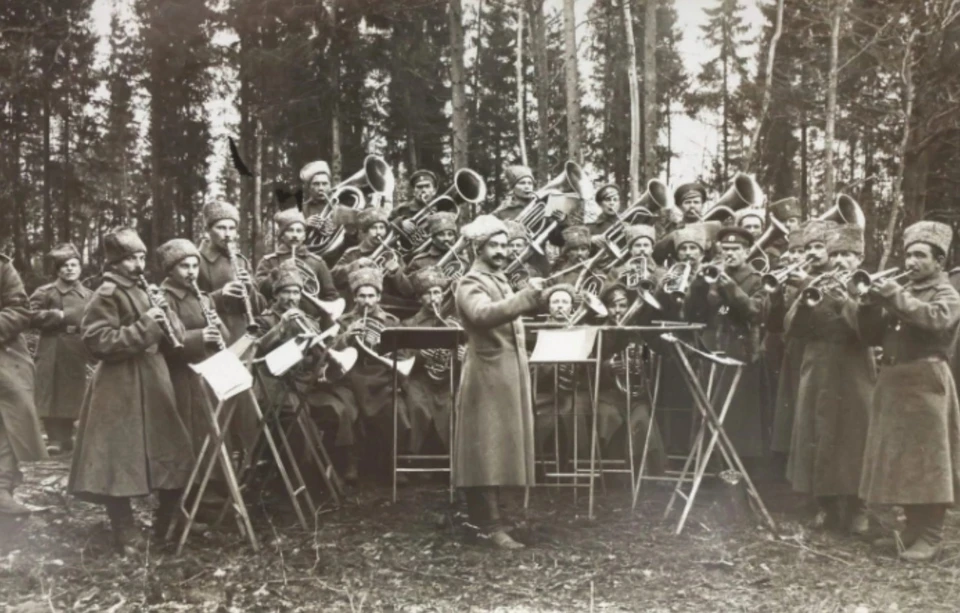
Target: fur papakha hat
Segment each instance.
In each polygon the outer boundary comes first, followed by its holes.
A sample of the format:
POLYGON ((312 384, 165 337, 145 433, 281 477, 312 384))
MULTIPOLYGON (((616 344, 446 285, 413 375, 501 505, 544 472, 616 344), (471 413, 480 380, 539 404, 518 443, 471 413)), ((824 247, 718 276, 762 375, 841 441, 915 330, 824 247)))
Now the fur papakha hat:
POLYGON ((47 255, 47 258, 54 271, 58 270, 68 261, 72 259, 81 260, 81 255, 75 245, 69 242, 56 245, 47 255))
POLYGON ((368 286, 374 287, 378 292, 382 292, 383 283, 382 276, 379 270, 375 268, 362 268, 351 272, 348 276, 348 283, 352 293, 356 293, 361 287, 368 286))
POLYGON ((307 163, 300 171, 299 176, 300 180, 305 183, 310 181, 316 174, 325 174, 329 177, 331 174, 329 166, 324 160, 318 160, 307 163))
POLYGON ((923 242, 939 248, 945 256, 949 251, 952 240, 953 232, 952 227, 941 222, 931 221, 920 221, 906 228, 904 232, 904 249, 909 248, 913 244, 917 242, 923 242))
POLYGON ((707 247, 707 233, 705 227, 701 224, 691 224, 679 229, 674 232, 673 241, 674 248, 678 250, 683 244, 692 243, 698 246, 702 251, 706 251, 707 247))
POLYGON ((803 239, 803 227, 798 227, 790 230, 787 237, 788 249, 801 248, 804 246, 803 239))
POLYGON ((275 295, 284 288, 292 286, 298 286, 301 290, 304 286, 304 280, 297 267, 294 263, 288 260, 284 260, 275 268, 271 272, 271 287, 274 294, 275 295))
POLYGON ((206 203, 201 211, 207 228, 220 221, 226 219, 232 220, 239 225, 240 221, 240 214, 238 208, 229 203, 220 201, 206 203))
POLYGON ((639 224, 625 226, 624 233, 628 248, 637 240, 641 238, 648 238, 654 245, 656 242, 656 229, 653 225, 639 224))
POLYGON ((563 242, 562 253, 566 253, 573 249, 586 246, 591 246, 591 234, 588 226, 579 225, 566 227, 562 232, 563 242))
POLYGON ((812 219, 804 223, 802 227, 803 235, 803 241, 804 247, 812 242, 821 242, 826 243, 830 232, 837 227, 836 222, 825 220, 812 219))
POLYGON ((529 238, 524 225, 513 220, 507 220, 503 222, 507 228, 508 241, 512 241, 521 238, 528 240, 529 238))
POLYGON ((132 255, 139 253, 146 253, 146 247, 135 230, 131 228, 120 228, 105 235, 103 239, 103 246, 104 256, 107 263, 112 264, 116 263, 132 255))
POLYGON ((451 230, 456 232, 458 228, 457 224, 458 214, 450 212, 440 212, 430 215, 427 219, 427 225, 429 233, 431 236, 441 232, 451 230))
POLYGON ((292 225, 299 223, 306 226, 306 221, 301 211, 295 208, 290 208, 277 212, 274 216, 274 220, 277 225, 277 235, 281 234, 292 225))
POLYGON ((375 223, 388 223, 389 213, 384 209, 375 207, 362 209, 357 215, 357 222, 361 231, 364 232, 370 229, 375 223))
POLYGON ((492 215, 486 214, 477 216, 472 222, 464 226, 461 230, 462 236, 480 246, 493 236, 501 233, 508 234, 507 227, 502 220, 492 215))
POLYGON ((528 178, 535 180, 532 171, 529 167, 521 165, 513 165, 506 168, 504 176, 507 187, 511 189, 523 178, 528 178))
POLYGON ((194 256, 199 258, 199 250, 193 242, 187 239, 177 238, 168 241, 157 248, 156 255, 160 270, 166 274, 176 265, 184 259, 188 257, 194 256))
POLYGON ((446 289, 451 280, 445 275, 441 269, 435 266, 431 266, 415 271, 410 277, 410 281, 416 295, 420 296, 429 291, 431 288, 438 287, 442 290, 446 289))
POLYGON ((841 225, 834 228, 828 232, 826 244, 827 250, 830 254, 843 251, 847 251, 863 255, 865 249, 864 230, 858 226, 854 225, 841 225))

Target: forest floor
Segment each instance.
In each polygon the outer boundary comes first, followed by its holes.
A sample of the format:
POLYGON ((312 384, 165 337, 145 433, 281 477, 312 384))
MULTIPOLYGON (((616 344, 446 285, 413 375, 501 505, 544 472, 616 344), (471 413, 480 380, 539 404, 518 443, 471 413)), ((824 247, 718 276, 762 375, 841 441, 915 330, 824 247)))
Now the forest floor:
MULTIPOLYGON (((391 504, 388 486, 356 487, 343 508, 320 510, 313 530, 304 532, 274 494, 250 504, 262 548, 257 554, 232 530, 223 528, 192 537, 181 557, 157 545, 140 557, 122 557, 113 552, 101 508, 63 497, 68 465, 64 460, 26 466, 27 483, 18 491, 19 499, 47 510, 0 525, 0 606, 17 613, 48 611, 639 611, 836 611, 848 612, 955 611, 960 607, 960 516, 949 514, 945 550, 937 564, 907 565, 859 540, 810 530, 803 502, 781 485, 764 489, 764 497, 780 527, 778 538, 751 519, 736 521, 730 517, 731 498, 719 485, 704 490, 682 535, 674 536, 676 513, 668 524, 661 520, 669 488, 647 485, 637 514, 631 514, 627 488, 612 488, 598 496, 596 519, 587 520, 585 494, 575 505, 571 489, 536 489, 524 518, 521 496, 508 497, 510 518, 522 520, 516 534, 531 545, 520 551, 501 551, 465 538, 442 484, 423 484, 401 490, 399 503, 391 504)), ((149 521, 152 502, 137 501, 139 518, 149 521)))

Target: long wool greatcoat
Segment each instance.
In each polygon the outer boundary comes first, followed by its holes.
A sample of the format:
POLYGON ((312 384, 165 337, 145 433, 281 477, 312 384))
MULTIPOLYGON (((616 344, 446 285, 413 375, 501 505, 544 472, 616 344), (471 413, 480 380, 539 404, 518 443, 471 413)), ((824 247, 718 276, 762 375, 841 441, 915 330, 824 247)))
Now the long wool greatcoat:
POLYGON ((871 343, 883 342, 882 366, 874 392, 859 496, 871 504, 955 504, 960 486, 960 406, 950 368, 950 361, 960 321, 960 297, 944 273, 916 283, 909 283, 901 290, 845 312, 857 324, 862 335, 871 343))
POLYGON ((21 332, 29 327, 31 319, 27 298, 21 279, 8 258, 0 254, 0 417, 17 461, 33 461, 47 458, 34 403, 34 365, 21 332))
POLYGON ((514 294, 505 277, 478 259, 461 281, 456 292, 457 311, 468 338, 466 355, 458 398, 458 420, 455 431, 454 456, 454 482, 457 487, 486 486, 525 486, 534 484, 534 433, 530 378, 521 313, 537 309, 539 293, 530 287, 514 294))
MULTIPOLYGON (((736 270, 726 269, 733 282, 719 282, 711 286, 698 276, 691 286, 684 308, 687 320, 694 322, 705 322, 707 326, 701 337, 703 343, 710 351, 721 351, 730 357, 745 362, 739 384, 724 421, 725 430, 741 458, 762 457, 767 450, 768 424, 765 420, 760 391, 762 375, 759 358, 759 325, 765 313, 766 301, 760 290, 760 275, 752 266, 746 264, 736 270)), ((718 399, 715 405, 718 415, 733 378, 734 369, 730 367, 719 367, 719 374, 713 395, 718 399)))
POLYGON ((769 311, 767 317, 767 330, 776 334, 782 334, 783 348, 773 412, 771 443, 771 451, 788 454, 790 450, 795 412, 795 405, 800 383, 800 371, 803 360, 806 338, 802 336, 808 331, 795 325, 788 334, 784 329, 784 322, 786 315, 786 306, 793 304, 799 294, 799 288, 789 285, 784 288, 782 296, 775 295, 769 302, 769 311))
POLYGON ((34 312, 32 326, 41 330, 36 353, 37 379, 46 383, 36 388, 36 401, 37 413, 41 417, 76 419, 86 387, 86 367, 92 360, 80 337, 80 321, 83 311, 93 292, 79 283, 68 284, 59 279, 52 283, 39 287, 30 298, 30 306, 34 312))
POLYGON ((863 343, 843 315, 842 310, 851 301, 826 293, 823 302, 812 308, 806 305, 802 298, 796 300, 785 318, 787 333, 797 330, 806 340, 800 372, 787 475, 795 491, 821 496, 854 495, 858 493, 876 369, 872 349, 863 343))
MULTIPOLYGON (((203 305, 191 290, 168 278, 161 286, 164 291, 171 310, 176 314, 184 329, 182 340, 183 348, 165 350, 165 356, 175 394, 178 411, 184 424, 190 432, 194 453, 198 455, 206 436, 210 431, 207 412, 214 407, 210 406, 212 398, 208 393, 201 377, 190 368, 190 364, 196 364, 215 354, 219 349, 214 345, 207 345, 203 340, 203 330, 206 326, 203 308, 213 309, 212 302, 207 294, 202 294, 203 305)), ((227 332, 224 328, 220 332, 226 339, 227 332)), ((227 414, 221 409, 221 416, 227 414)))
MULTIPOLYGON (((129 279, 115 273, 105 273, 103 282, 86 308, 81 324, 82 338, 88 350, 100 362, 90 382, 82 408, 68 491, 83 499, 98 502, 105 496, 127 497, 149 495, 153 490, 182 488, 186 483, 194 462, 189 431, 177 410, 175 396, 166 361, 160 351, 160 343, 166 344, 164 332, 158 323, 145 313, 150 307, 147 294, 129 279)), ((178 329, 182 329, 176 316, 170 314, 171 323, 178 329)))

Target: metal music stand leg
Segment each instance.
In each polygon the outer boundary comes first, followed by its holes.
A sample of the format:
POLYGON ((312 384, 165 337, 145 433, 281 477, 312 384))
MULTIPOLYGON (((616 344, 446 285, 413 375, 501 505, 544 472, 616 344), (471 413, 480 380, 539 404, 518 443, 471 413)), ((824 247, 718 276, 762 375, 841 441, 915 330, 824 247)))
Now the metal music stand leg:
POLYGON ((451 351, 450 358, 449 380, 450 386, 450 417, 448 425, 449 436, 448 437, 448 446, 449 488, 450 503, 453 504, 455 500, 454 475, 454 445, 456 410, 456 382, 455 377, 457 360, 459 352, 459 347, 454 342, 454 347, 451 351))
POLYGON ((589 494, 588 519, 593 520, 595 476, 596 461, 598 450, 598 418, 596 409, 599 403, 599 384, 601 373, 603 339, 604 333, 603 329, 599 329, 597 336, 595 352, 595 379, 598 384, 593 386, 591 397, 593 408, 590 461, 590 473, 589 494))
POLYGON ((639 471, 635 477, 632 500, 631 511, 635 511, 646 465, 646 461, 653 428, 656 427, 656 411, 659 392, 660 358, 658 354, 653 354, 651 358, 653 362, 653 373, 652 378, 648 377, 646 382, 648 386, 652 387, 652 393, 648 392, 650 400, 650 407, 649 421, 648 425, 641 457, 639 471))
POLYGON ((575 505, 578 501, 579 467, 579 434, 577 408, 577 402, 578 398, 577 389, 578 388, 577 381, 578 370, 577 365, 573 365, 571 404, 570 411, 572 420, 573 434, 573 460, 572 469, 574 484, 574 499, 575 505))
POLYGON ((555 474, 558 475, 554 477, 556 483, 560 483, 561 477, 559 476, 562 472, 561 463, 561 456, 559 436, 560 429, 559 410, 560 412, 559 401, 559 366, 554 364, 553 371, 553 419, 555 428, 553 433, 554 443, 554 454, 555 474))
POLYGON ((635 469, 634 454, 632 412, 632 396, 630 370, 630 358, 629 351, 625 349, 624 354, 626 398, 625 407, 625 430, 627 438, 627 444, 628 462, 630 478, 630 483, 633 484, 635 477, 635 469))
POLYGON ((393 379, 392 396, 393 420, 392 455, 392 502, 396 504, 397 498, 398 457, 399 450, 398 443, 399 436, 398 431, 399 426, 398 385, 397 365, 398 355, 397 343, 394 339, 393 348, 393 371, 392 375, 393 379))
MULTIPOLYGON (((773 533, 777 533, 776 525, 761 498, 751 478, 745 469, 739 456, 708 400, 702 388, 694 377, 691 381, 698 404, 712 432, 718 435, 720 440, 719 448, 726 461, 741 473, 747 487, 748 492, 754 500, 763 518, 773 533)), ((674 343, 674 350, 685 366, 683 370, 688 378, 693 375, 692 369, 688 360, 678 345, 674 343)))
POLYGON ((301 409, 300 405, 301 401, 298 395, 294 394, 297 398, 297 405, 294 409, 294 418, 286 429, 281 421, 282 409, 274 414, 274 418, 277 430, 277 436, 279 439, 290 466, 290 470, 296 478, 299 485, 296 491, 297 495, 302 494, 306 501, 311 514, 315 516, 317 512, 317 507, 310 492, 299 466, 299 459, 295 453, 292 446, 289 441, 289 435, 295 425, 296 415, 301 409))

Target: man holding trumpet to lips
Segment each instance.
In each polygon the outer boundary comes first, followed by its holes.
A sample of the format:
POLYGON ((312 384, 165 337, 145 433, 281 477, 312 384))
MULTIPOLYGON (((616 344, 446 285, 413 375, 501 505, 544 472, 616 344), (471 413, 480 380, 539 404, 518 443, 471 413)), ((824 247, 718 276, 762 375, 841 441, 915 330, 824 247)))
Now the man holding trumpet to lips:
MULTIPOLYGON (((764 414, 760 395, 761 369, 759 362, 760 326, 766 307, 766 297, 761 288, 761 276, 746 260, 755 240, 748 231, 739 227, 724 227, 717 233, 717 244, 722 255, 716 267, 703 265, 692 283, 683 308, 686 321, 705 323, 706 327, 701 334, 701 342, 710 351, 723 353, 727 356, 745 363, 739 384, 724 422, 726 432, 748 469, 751 460, 761 458, 767 450, 769 420, 764 414)), ((734 370, 728 367, 720 369, 716 388, 719 392, 719 398, 724 398, 732 383, 734 370)))
POLYGON ((906 516, 906 528, 897 536, 876 540, 876 546, 899 547, 901 560, 928 561, 939 555, 946 507, 955 504, 960 486, 960 407, 949 361, 954 348, 960 317, 960 296, 950 283, 943 266, 952 240, 952 227, 938 222, 920 221, 904 231, 905 268, 908 274, 903 286, 889 277, 873 281, 860 304, 844 309, 867 343, 883 345, 882 366, 874 392, 859 494, 870 505, 902 505, 906 516))

